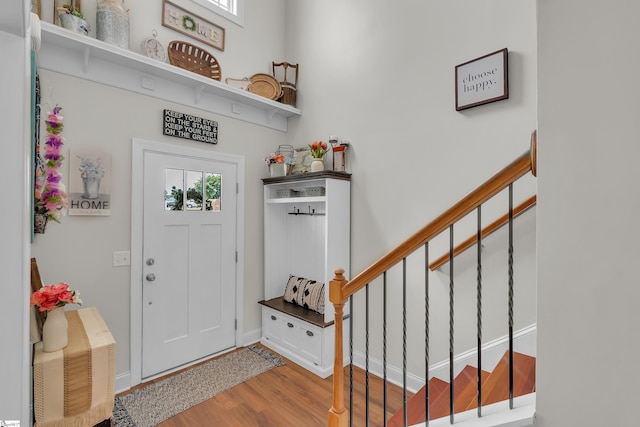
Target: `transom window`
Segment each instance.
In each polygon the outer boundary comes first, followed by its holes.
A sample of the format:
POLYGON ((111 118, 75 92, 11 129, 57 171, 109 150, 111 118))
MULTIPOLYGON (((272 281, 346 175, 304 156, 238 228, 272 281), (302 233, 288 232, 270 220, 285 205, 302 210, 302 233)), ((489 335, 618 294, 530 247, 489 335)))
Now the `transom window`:
POLYGON ((211 3, 215 6, 216 6, 224 10, 233 14, 235 14, 235 3, 237 3, 233 0, 207 0, 211 3))
POLYGON ((233 22, 241 26, 244 24, 244 0, 192 0, 192 1, 233 22))

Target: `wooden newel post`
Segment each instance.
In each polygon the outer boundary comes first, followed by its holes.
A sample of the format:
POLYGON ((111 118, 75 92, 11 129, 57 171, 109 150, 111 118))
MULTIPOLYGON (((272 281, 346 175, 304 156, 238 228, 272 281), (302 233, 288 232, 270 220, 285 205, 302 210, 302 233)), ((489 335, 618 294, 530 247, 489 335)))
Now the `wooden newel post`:
POLYGON ((343 310, 346 299, 342 295, 342 288, 347 281, 343 276, 344 270, 339 268, 334 271, 335 275, 334 279, 330 281, 329 298, 334 305, 335 313, 335 351, 333 381, 333 399, 332 406, 328 414, 328 427, 346 427, 348 424, 349 414, 346 412, 344 402, 344 365, 343 356, 344 352, 343 345, 343 310))

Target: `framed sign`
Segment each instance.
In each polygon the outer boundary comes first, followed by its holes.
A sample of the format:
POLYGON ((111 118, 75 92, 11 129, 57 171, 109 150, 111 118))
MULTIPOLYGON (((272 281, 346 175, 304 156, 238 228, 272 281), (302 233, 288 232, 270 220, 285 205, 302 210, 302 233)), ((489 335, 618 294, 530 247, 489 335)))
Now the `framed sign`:
POLYGON ((202 18, 189 12, 186 10, 166 0, 163 0, 162 25, 209 45, 219 50, 224 51, 225 39, 225 29, 202 18))
POLYGON ((111 158, 110 154, 100 150, 71 150, 70 151, 70 170, 76 173, 70 173, 69 182, 69 215, 104 216, 110 216, 111 176, 111 158))
POLYGON ((508 50, 505 48, 472 60, 456 66, 455 68, 456 96, 456 110, 458 111, 485 104, 509 98, 508 85, 508 50))
POLYGON ((218 122, 166 109, 163 112, 163 134, 170 136, 213 144, 218 144, 218 122))

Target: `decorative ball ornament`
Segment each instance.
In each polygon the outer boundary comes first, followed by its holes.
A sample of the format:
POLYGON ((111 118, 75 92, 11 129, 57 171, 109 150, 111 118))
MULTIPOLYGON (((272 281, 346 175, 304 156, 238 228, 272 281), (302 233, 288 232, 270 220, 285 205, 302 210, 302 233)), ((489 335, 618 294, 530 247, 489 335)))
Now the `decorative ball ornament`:
POLYGON ((166 62, 167 53, 164 47, 157 39, 157 33, 154 29, 152 33, 153 36, 148 38, 144 39, 141 45, 141 49, 142 53, 152 59, 162 62, 166 62))

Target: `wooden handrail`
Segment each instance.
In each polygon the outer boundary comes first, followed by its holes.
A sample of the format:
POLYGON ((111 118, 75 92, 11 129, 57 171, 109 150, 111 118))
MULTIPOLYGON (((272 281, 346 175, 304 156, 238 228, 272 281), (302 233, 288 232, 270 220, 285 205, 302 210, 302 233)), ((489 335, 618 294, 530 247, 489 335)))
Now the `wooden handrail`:
POLYGON ((342 286, 339 294, 330 295, 330 301, 334 304, 344 304, 349 297, 381 275, 407 256, 457 222, 472 211, 507 187, 528 172, 535 171, 536 134, 534 130, 531 139, 531 146, 529 150, 451 207, 438 217, 355 277, 342 286))
POLYGON ((349 297, 429 241, 514 182, 530 171, 536 177, 536 165, 537 135, 535 130, 531 136, 531 146, 528 152, 524 154, 473 191, 419 231, 348 282, 344 277, 344 269, 336 269, 334 279, 330 281, 329 298, 335 308, 335 352, 333 382, 333 398, 332 407, 328 413, 328 427, 348 427, 349 415, 344 405, 343 316, 343 308, 349 297))
MULTIPOLYGON (((509 219, 509 214, 507 213, 481 230, 481 236, 483 239, 499 229, 507 223, 509 219)), ((537 199, 535 194, 513 209, 513 218, 515 218, 522 214, 534 206, 535 206, 537 199)), ((454 257, 468 249, 477 243, 477 235, 473 235, 458 245, 454 249, 454 257)), ((449 253, 446 253, 428 265, 431 271, 435 270, 449 261, 449 253)))

